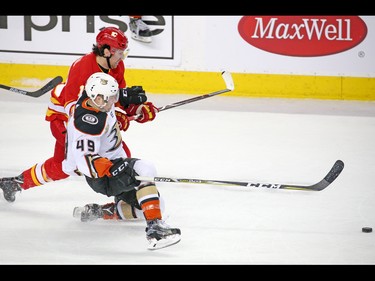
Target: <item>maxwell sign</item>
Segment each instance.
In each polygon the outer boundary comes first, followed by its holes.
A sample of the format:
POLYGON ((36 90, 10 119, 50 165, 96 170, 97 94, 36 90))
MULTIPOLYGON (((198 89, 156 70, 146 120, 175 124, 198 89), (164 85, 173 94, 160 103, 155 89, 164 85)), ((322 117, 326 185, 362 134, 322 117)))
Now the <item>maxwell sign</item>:
POLYGON ((367 34, 367 27, 364 21, 358 16, 243 16, 238 23, 238 29, 239 33, 244 40, 251 45, 262 50, 280 55, 306 57, 322 56, 336 54, 350 49, 361 43, 365 38, 367 34))

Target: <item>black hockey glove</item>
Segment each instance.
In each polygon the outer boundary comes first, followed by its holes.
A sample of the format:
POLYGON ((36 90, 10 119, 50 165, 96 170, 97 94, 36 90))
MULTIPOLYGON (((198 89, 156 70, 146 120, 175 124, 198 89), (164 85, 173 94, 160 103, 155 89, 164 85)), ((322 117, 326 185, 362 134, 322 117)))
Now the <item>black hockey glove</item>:
POLYGON ((119 90, 119 101, 121 105, 125 108, 126 108, 131 104, 137 104, 135 105, 141 104, 147 101, 147 97, 144 90, 142 86, 131 86, 133 87, 121 88, 119 90))
POLYGON ((122 181, 125 186, 130 187, 138 186, 140 183, 140 181, 136 180, 135 176, 137 175, 134 169, 130 167, 128 162, 124 159, 118 158, 119 159, 112 160, 113 165, 110 169, 109 172, 111 173, 112 177, 116 177, 120 180, 122 181))

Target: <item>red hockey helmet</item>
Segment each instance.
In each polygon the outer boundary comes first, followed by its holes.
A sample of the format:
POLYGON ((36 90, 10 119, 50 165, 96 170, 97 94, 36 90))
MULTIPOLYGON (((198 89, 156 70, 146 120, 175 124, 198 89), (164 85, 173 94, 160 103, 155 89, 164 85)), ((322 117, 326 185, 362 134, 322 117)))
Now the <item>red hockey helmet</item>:
POLYGON ((106 44, 110 46, 111 47, 111 51, 115 51, 112 49, 119 49, 123 50, 127 49, 128 44, 128 40, 125 34, 119 29, 115 27, 108 27, 101 29, 96 38, 97 45, 99 48, 104 45, 106 44))

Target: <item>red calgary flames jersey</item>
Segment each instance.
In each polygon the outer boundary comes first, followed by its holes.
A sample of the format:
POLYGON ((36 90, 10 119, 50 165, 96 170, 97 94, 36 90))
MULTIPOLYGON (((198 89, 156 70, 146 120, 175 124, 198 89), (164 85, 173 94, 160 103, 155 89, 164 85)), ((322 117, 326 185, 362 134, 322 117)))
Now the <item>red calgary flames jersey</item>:
MULTIPOLYGON (((71 108, 77 101, 80 90, 80 86, 85 85, 87 79, 94 73, 102 71, 96 61, 96 55, 91 52, 78 59, 71 65, 66 82, 59 85, 54 88, 51 93, 51 97, 46 114, 46 120, 51 121, 57 118, 66 121, 68 120, 68 116, 71 108)), ((120 61, 116 69, 110 69, 108 74, 114 77, 117 81, 119 85, 119 88, 125 88, 126 84, 124 76, 125 70, 124 62, 120 61)))

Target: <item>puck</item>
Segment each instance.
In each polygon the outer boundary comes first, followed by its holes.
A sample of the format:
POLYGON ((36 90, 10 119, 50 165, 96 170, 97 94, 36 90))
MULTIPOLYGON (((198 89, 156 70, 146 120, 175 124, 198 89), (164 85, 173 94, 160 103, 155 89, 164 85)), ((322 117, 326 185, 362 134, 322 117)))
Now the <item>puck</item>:
POLYGON ((363 227, 362 230, 362 232, 368 233, 372 232, 372 228, 370 227, 363 227))

